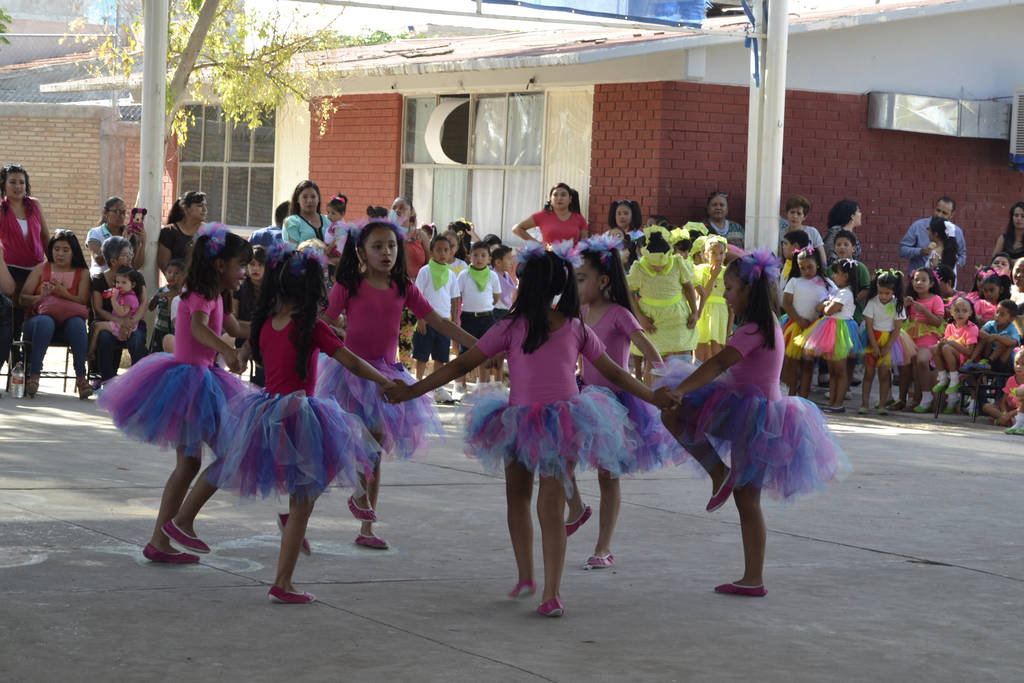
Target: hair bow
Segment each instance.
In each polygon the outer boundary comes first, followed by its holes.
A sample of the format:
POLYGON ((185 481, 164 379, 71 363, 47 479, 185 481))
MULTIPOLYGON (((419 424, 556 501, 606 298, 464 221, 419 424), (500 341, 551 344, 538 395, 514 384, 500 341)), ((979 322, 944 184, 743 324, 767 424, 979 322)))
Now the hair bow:
POLYGON ((289 243, 283 242, 277 242, 266 248, 266 263, 268 268, 272 269, 285 260, 292 251, 294 251, 294 247, 289 243))
POLYGON ((201 237, 207 237, 208 239, 206 246, 207 256, 214 257, 225 247, 228 231, 226 227, 223 223, 215 222, 217 223, 208 223, 201 227, 196 235, 197 239, 201 237))
POLYGON ((952 222, 948 220, 944 222, 945 229, 945 233, 946 237, 955 237, 956 233, 956 225, 952 222))
POLYGON ((564 262, 575 267, 579 267, 582 263, 582 253, 580 247, 571 240, 565 240, 550 244, 550 250, 564 262))
POLYGON ((544 256, 547 250, 547 246, 543 243, 534 241, 530 241, 517 251, 517 263, 524 263, 530 260, 544 256))
POLYGON ((320 249, 316 248, 309 248, 302 251, 298 251, 294 252, 289 263, 289 269, 293 275, 298 276, 302 274, 308 263, 314 262, 319 266, 321 270, 326 270, 328 262, 326 257, 320 249))
POLYGON ((706 236, 704 244, 705 249, 709 246, 715 244, 719 244, 726 248, 728 247, 728 242, 726 238, 722 236, 715 234, 710 235, 706 236))
POLYGON ((770 281, 778 280, 780 276, 780 261, 769 249, 761 248, 753 251, 738 259, 741 279, 748 285, 759 278, 766 277, 770 281))
POLYGON ((838 263, 845 267, 845 268, 854 269, 857 267, 857 260, 848 258, 838 260, 838 263))
POLYGON ((628 233, 628 236, 631 240, 636 241, 645 236, 643 230, 633 230, 628 233))
POLYGON ((607 266, 609 261, 613 254, 617 256, 618 250, 623 247, 623 240, 609 231, 603 234, 595 236, 580 242, 578 247, 580 252, 592 252, 598 254, 602 265, 607 266))
POLYGON ((332 197, 330 201, 336 201, 344 205, 347 204, 347 198, 339 193, 332 197))
POLYGON ((805 256, 813 256, 815 252, 815 247, 809 245, 802 248, 795 249, 794 254, 799 258, 805 256))
POLYGON ((893 268, 887 269, 876 269, 875 273, 876 277, 888 274, 894 277, 902 277, 903 273, 897 269, 893 268))

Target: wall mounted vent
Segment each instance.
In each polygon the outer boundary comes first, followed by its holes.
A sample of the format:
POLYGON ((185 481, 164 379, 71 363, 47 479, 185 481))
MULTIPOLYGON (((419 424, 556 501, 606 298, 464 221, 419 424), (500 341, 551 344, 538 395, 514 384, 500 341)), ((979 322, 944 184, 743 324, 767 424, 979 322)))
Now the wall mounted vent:
POLYGON ((868 111, 868 126, 872 128, 972 138, 1009 139, 1011 107, 1009 103, 986 100, 967 100, 894 93, 871 92, 869 96, 868 111))
POLYGON ((1012 106, 1010 138, 1010 165, 1016 170, 1024 172, 1024 84, 1015 88, 1012 106))

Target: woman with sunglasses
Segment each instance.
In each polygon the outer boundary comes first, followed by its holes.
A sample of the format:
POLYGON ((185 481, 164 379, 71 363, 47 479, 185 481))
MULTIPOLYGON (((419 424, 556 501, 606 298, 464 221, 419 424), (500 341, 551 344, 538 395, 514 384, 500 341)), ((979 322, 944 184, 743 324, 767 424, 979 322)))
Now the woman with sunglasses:
POLYGON ((129 226, 129 212, 126 202, 120 197, 114 196, 107 199, 103 206, 101 224, 89 230, 86 241, 86 245, 91 254, 90 276, 98 275, 108 265, 102 253, 102 245, 105 240, 113 235, 128 238, 134 252, 131 267, 136 270, 141 270, 145 261, 145 233, 141 222, 136 226, 129 226))

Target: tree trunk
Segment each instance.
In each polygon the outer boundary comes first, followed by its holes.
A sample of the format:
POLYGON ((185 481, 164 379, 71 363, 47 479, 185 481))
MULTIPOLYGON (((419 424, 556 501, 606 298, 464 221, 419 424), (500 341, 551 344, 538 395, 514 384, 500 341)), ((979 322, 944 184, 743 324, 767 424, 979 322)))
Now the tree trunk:
POLYGON ((220 4, 220 0, 205 0, 200 11, 195 25, 189 37, 188 43, 181 54, 176 68, 167 90, 167 100, 173 104, 167 115, 165 133, 165 139, 169 137, 170 126, 175 114, 184 101, 187 93, 188 78, 191 74, 220 4))

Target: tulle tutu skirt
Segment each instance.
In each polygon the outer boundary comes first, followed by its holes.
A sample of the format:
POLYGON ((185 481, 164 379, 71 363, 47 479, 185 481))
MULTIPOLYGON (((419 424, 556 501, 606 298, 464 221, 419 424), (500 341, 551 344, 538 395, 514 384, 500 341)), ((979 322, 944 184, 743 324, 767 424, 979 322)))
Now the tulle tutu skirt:
MULTIPOLYGON (((384 402, 380 394, 380 387, 377 383, 358 377, 332 358, 320 355, 315 393, 316 398, 336 400, 342 410, 359 417, 370 431, 381 436, 380 444, 386 454, 395 458, 406 460, 425 453, 428 445, 427 439, 428 433, 443 435, 443 428, 431 398, 427 396, 396 404, 384 402)), ((414 384, 415 380, 401 363, 388 363, 382 360, 369 361, 371 365, 389 379, 414 384)))
POLYGON ((230 400, 249 391, 248 387, 235 376, 219 368, 178 362, 169 353, 155 353, 145 357, 123 374, 105 382, 100 391, 98 405, 111 414, 114 425, 130 437, 166 448, 184 447, 185 456, 200 457, 203 442, 217 450, 217 435, 225 416, 225 408, 230 400))
POLYGON ((379 447, 359 418, 342 410, 335 401, 306 396, 304 392, 281 394, 249 392, 235 397, 228 406, 228 419, 222 424, 218 442, 221 455, 216 473, 211 472, 210 483, 218 487, 236 490, 243 496, 287 494, 303 498, 314 498, 331 486, 359 486, 358 474, 370 478, 379 458, 379 447))
POLYGON ((629 421, 628 410, 608 389, 587 386, 579 394, 565 401, 517 406, 508 404, 508 391, 493 389, 477 392, 463 400, 468 408, 465 426, 465 451, 467 456, 479 460, 488 471, 500 472, 509 464, 517 463, 540 476, 558 478, 567 484, 572 466, 597 468, 618 476, 629 471, 635 461, 634 454, 640 446, 633 431, 624 427, 629 421))
MULTIPOLYGON (((883 357, 877 358, 873 355, 869 344, 865 340, 865 359, 868 364, 884 367, 900 367, 910 362, 916 353, 917 348, 909 334, 900 329, 898 339, 894 341, 889 350, 883 357)), ((893 333, 888 331, 883 332, 875 330, 874 335, 880 349, 888 342, 893 333)), ((865 339, 867 334, 865 329, 865 339)))
POLYGON ((803 358, 804 354, 804 346, 807 336, 813 325, 805 329, 800 327, 786 315, 780 320, 785 344, 785 355, 790 358, 797 359, 803 358))
MULTIPOLYGON (((824 489, 828 483, 842 479, 851 468, 848 461, 829 429, 821 412, 813 403, 797 396, 769 400, 758 387, 733 380, 727 375, 685 395, 679 414, 682 420, 680 442, 698 461, 713 455, 728 463, 734 472, 736 487, 753 486, 767 490, 772 497, 786 499, 824 489)), ((676 386, 695 370, 697 366, 678 358, 671 358, 654 386, 676 386)))
POLYGON ((839 361, 850 357, 857 358, 863 355, 864 347, 864 341, 858 324, 853 320, 838 320, 834 318, 820 318, 808 331, 804 345, 805 354, 814 357, 822 357, 831 361, 839 361))
POLYGON ((626 434, 626 443, 633 448, 622 460, 625 473, 636 473, 652 471, 667 465, 674 465, 686 461, 692 461, 661 421, 661 412, 657 407, 626 392, 612 392, 609 388, 594 386, 595 390, 606 392, 614 397, 627 411, 626 434))

